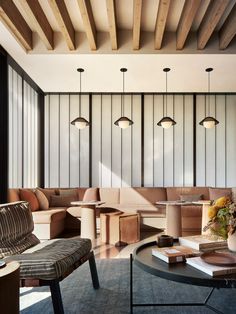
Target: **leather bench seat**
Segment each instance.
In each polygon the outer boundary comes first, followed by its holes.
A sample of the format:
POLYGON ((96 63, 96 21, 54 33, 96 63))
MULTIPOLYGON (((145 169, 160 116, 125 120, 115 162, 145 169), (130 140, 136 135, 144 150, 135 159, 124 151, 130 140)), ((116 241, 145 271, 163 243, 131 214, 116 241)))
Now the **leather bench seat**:
POLYGON ((65 219, 66 215, 66 208, 64 207, 60 208, 49 208, 48 210, 44 210, 32 212, 33 218, 34 223, 40 224, 56 222, 61 220, 65 219))
MULTIPOLYGON (((51 199, 57 200, 59 194, 63 202, 68 196, 76 193, 77 200, 100 200, 106 203, 96 209, 96 216, 99 217, 101 213, 108 213, 118 211, 126 213, 140 213, 141 226, 149 226, 157 228, 166 228, 166 222, 165 220, 166 214, 165 206, 155 206, 156 201, 171 201, 180 200, 184 197, 199 197, 204 200, 213 200, 228 193, 232 193, 232 199, 236 200, 236 189, 232 188, 189 187, 124 187, 118 188, 102 187, 100 188, 51 188, 41 189, 50 202, 51 199), (89 198, 84 198, 88 191, 89 198)), ((72 229, 76 229, 80 228, 81 221, 81 208, 76 206, 70 206, 70 200, 66 205, 62 204, 51 204, 49 209, 40 209, 33 212, 35 227, 35 234, 41 239, 50 239, 58 236, 65 228, 72 229)), ((197 205, 191 206, 182 206, 181 210, 182 216, 182 233, 199 234, 201 231, 201 225, 202 207, 197 205)), ((19 193, 21 189, 9 189, 9 202, 18 201, 20 197, 19 193)))

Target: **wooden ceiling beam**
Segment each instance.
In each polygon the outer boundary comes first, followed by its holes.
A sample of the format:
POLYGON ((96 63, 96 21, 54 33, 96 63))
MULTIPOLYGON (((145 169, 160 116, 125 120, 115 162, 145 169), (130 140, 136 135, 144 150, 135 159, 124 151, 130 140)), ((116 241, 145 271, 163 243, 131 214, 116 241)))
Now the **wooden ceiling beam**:
POLYGON ((32 50, 33 46, 32 39, 32 32, 30 28, 26 22, 16 6, 13 2, 12 0, 0 0, 0 17, 1 19, 13 35, 24 49, 28 50, 26 51, 32 50))
POLYGON ((134 0, 133 5, 133 49, 135 50, 139 50, 140 46, 140 39, 141 21, 142 4, 142 0, 134 0))
POLYGON ((176 36, 176 49, 179 50, 183 49, 186 40, 196 14, 199 7, 201 3, 201 0, 186 0, 181 16, 178 26, 176 36))
POLYGON ((62 33, 66 41, 69 50, 75 50, 75 31, 72 23, 66 6, 64 0, 49 0, 49 3, 56 19, 62 33))
POLYGON ((219 48, 222 49, 226 49, 236 34, 236 5, 235 5, 229 15, 227 19, 221 29, 219 33, 219 48))
POLYGON ((117 38, 117 33, 116 18, 115 5, 114 0, 106 0, 107 14, 108 18, 109 30, 110 35, 111 43, 112 50, 116 50, 118 49, 117 38))
POLYGON ((212 1, 204 17, 199 29, 198 34, 198 49, 204 49, 212 34, 215 29, 227 6, 229 2, 229 0, 218 0, 216 1, 212 1))
POLYGON ((161 49, 162 41, 165 29, 165 27, 169 10, 170 2, 170 0, 160 0, 158 9, 156 23, 155 30, 155 34, 154 45, 155 49, 161 49))
POLYGON ((93 16, 92 11, 90 0, 77 0, 80 10, 84 26, 87 37, 90 47, 91 50, 95 50, 97 49, 96 40, 96 31, 95 24, 93 16))
POLYGON ((38 0, 18 0, 19 3, 30 18, 32 21, 37 33, 39 34, 39 36, 47 48, 47 49, 52 50, 54 49, 53 35, 53 31, 42 8, 39 3, 38 0))

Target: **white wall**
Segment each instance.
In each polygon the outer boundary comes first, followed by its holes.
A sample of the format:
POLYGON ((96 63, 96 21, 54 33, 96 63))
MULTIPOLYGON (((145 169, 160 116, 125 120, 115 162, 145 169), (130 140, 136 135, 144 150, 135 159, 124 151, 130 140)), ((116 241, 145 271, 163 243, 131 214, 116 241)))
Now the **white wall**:
POLYGON ((144 111, 144 186, 189 186, 193 185, 193 95, 168 95, 167 100, 167 112, 164 112, 164 99, 163 95, 146 95, 144 100, 145 104, 144 111), (165 115, 172 117, 177 123, 174 127, 167 129, 157 126, 157 123, 165 115))
MULTIPOLYGON (((66 187, 89 186, 89 128, 80 131, 69 123, 79 116, 79 95, 51 95, 45 97, 45 186, 52 187, 66 187)), ((89 96, 84 94, 81 98, 81 112, 82 116, 89 120, 89 96)))
MULTIPOLYGON (((236 165, 235 161, 236 151, 236 95, 212 95, 210 98, 210 115, 214 116, 221 123, 215 128, 206 130, 205 128, 197 124, 196 129, 197 148, 196 153, 196 181, 197 185, 208 186, 206 185, 222 187, 231 187, 236 185, 236 165)), ((202 120, 207 113, 208 115, 207 102, 208 104, 207 96, 198 94, 197 99, 196 117, 198 122, 202 120)))
POLYGON ((109 187, 132 186, 141 186, 141 99, 140 95, 126 95, 124 98, 124 115, 135 121, 133 126, 123 130, 113 124, 121 115, 121 95, 94 95, 92 99, 92 185, 95 186, 109 187))
POLYGON ((80 131, 69 123, 78 116, 79 108, 79 100, 78 95, 60 94, 52 94, 45 97, 45 186, 52 187, 98 186, 107 187, 134 186, 191 186, 196 182, 196 186, 236 186, 236 164, 233 159, 236 154, 236 95, 211 95, 211 115, 215 116, 221 122, 216 128, 207 130, 198 124, 206 116, 205 100, 206 96, 198 94, 196 98, 196 117, 194 110, 194 95, 169 94, 167 99, 168 103, 167 115, 173 117, 177 124, 166 131, 156 124, 163 116, 163 95, 153 94, 145 94, 142 108, 142 94, 130 95, 125 95, 125 114, 134 121, 133 127, 122 130, 113 124, 121 116, 121 94, 93 94, 89 105, 89 95, 82 95, 82 115, 91 122, 90 126, 80 131))

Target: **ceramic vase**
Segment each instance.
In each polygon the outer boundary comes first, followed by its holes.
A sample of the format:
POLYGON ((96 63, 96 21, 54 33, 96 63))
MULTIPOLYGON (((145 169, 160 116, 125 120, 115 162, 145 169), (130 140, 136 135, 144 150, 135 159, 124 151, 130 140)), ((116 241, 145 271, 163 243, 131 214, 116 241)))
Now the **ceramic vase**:
POLYGON ((229 250, 233 252, 236 252, 236 233, 235 231, 232 235, 228 235, 227 241, 228 247, 229 250))

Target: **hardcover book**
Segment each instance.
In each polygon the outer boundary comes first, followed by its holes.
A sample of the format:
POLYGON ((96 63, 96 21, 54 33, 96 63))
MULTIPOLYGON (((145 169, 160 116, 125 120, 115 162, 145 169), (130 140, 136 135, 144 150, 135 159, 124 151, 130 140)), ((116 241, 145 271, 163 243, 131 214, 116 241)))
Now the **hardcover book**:
POLYGON ((220 238, 215 237, 217 236, 205 235, 195 235, 193 236, 179 237, 179 241, 180 245, 186 246, 198 250, 213 250, 225 248, 227 247, 227 241, 220 238))
POLYGON ((234 266, 218 266, 210 264, 207 263, 202 260, 201 257, 194 257, 190 258, 187 258, 186 263, 203 272, 213 277, 223 275, 236 273, 236 265, 234 266))
POLYGON ((196 256, 200 254, 200 252, 187 247, 181 246, 174 246, 170 247, 164 247, 152 249, 152 255, 159 258, 164 261, 168 263, 175 263, 182 262, 186 261, 186 257, 196 256))

